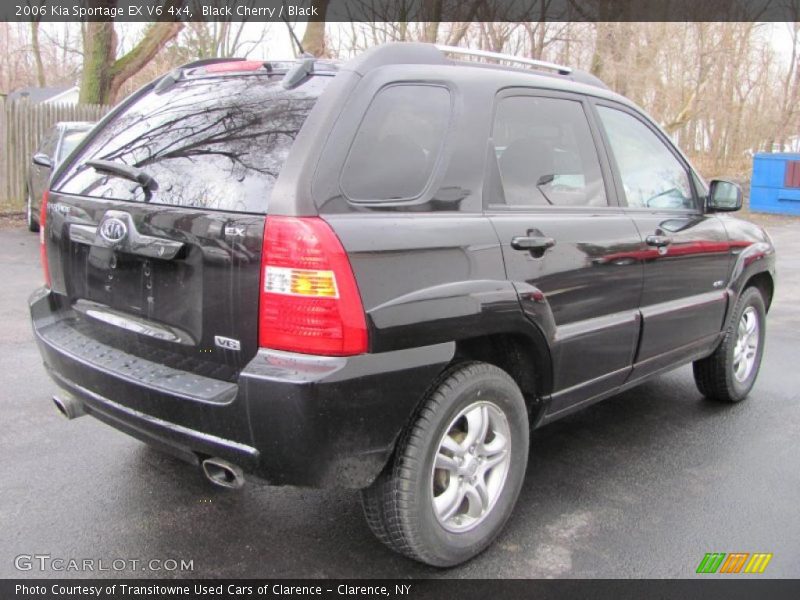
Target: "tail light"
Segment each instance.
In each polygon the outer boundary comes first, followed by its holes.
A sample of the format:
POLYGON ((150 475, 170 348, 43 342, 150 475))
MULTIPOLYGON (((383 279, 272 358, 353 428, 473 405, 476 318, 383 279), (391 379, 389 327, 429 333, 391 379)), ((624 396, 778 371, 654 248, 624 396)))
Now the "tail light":
POLYGON ((367 351, 367 328, 362 302, 348 257, 338 238, 328 224, 318 217, 293 217, 271 216, 266 219, 263 243, 259 316, 259 346, 302 353, 338 356, 359 354, 367 351))
POLYGON ((42 197, 40 209, 39 222, 40 254, 40 258, 44 275, 45 283, 48 287, 51 287, 51 283, 46 246, 46 235, 45 233, 47 214, 48 199, 49 191, 45 190, 42 197))

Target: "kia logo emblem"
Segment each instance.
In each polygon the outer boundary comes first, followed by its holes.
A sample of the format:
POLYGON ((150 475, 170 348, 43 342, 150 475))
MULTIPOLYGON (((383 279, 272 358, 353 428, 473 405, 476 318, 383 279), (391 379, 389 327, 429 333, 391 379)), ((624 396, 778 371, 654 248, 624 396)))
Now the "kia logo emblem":
POLYGON ((128 228, 124 221, 118 218, 111 217, 106 219, 100 224, 99 231, 100 236, 109 243, 119 243, 125 238, 128 232, 128 228))

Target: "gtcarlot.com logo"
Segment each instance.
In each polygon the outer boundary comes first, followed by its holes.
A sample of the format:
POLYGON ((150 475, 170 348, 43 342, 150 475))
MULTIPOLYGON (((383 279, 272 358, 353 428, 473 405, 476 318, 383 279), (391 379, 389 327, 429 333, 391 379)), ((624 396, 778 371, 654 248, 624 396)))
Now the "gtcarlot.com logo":
POLYGON ((142 571, 165 572, 194 571, 193 560, 165 558, 161 559, 109 558, 91 558, 55 557, 49 554, 20 554, 14 558, 14 565, 17 570, 22 571, 86 572, 105 572, 142 571))
POLYGON ((697 568, 696 573, 701 574, 737 574, 741 573, 750 574, 762 574, 773 557, 773 553, 706 553, 697 568))

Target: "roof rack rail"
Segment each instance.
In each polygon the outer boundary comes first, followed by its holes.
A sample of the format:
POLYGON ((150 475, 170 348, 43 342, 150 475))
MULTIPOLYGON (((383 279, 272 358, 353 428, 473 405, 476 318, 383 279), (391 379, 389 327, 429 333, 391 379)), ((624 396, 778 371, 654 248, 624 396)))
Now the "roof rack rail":
POLYGON ((443 53, 479 57, 518 63, 556 71, 560 74, 565 75, 572 73, 572 68, 554 63, 545 61, 520 57, 513 55, 481 50, 473 50, 456 46, 438 45, 434 46, 443 53))

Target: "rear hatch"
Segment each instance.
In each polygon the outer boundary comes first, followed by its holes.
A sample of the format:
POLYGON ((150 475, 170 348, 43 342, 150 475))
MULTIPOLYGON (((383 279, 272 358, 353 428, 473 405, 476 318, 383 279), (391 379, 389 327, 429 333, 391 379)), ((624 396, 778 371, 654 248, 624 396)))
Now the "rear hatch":
POLYGON ((217 66, 181 73, 135 98, 87 138, 50 191, 46 242, 52 289, 75 312, 74 327, 93 339, 142 358, 199 375, 232 381, 257 351, 260 266, 263 234, 270 194, 296 136, 330 77, 312 75, 288 90, 281 85, 283 74, 267 66, 256 65, 253 71, 240 66, 230 72, 217 66))

